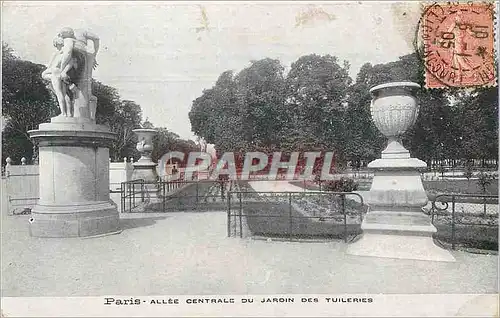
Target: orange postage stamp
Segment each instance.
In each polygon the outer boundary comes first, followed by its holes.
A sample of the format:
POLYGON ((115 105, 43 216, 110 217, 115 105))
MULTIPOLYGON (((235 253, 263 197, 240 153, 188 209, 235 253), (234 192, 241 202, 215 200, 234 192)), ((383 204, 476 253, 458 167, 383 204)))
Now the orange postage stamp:
POLYGON ((469 2, 467 3, 436 3, 426 6, 420 22, 420 35, 423 46, 423 53, 425 69, 425 83, 428 88, 490 86, 496 85, 497 80, 494 56, 494 9, 492 3, 479 3, 469 2))

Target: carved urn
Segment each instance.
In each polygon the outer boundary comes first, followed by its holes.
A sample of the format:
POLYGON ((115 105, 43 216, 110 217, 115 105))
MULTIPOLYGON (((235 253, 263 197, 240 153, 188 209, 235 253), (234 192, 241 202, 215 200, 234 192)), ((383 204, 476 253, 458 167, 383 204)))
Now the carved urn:
POLYGON ((158 132, 154 129, 144 129, 140 128, 142 129, 136 129, 132 131, 138 136, 138 142, 136 146, 136 149, 141 153, 141 157, 138 161, 151 161, 151 154, 153 150, 153 138, 156 134, 158 132))
POLYGON ((400 144, 400 138, 416 121, 419 110, 419 106, 414 92, 419 89, 421 85, 411 82, 394 82, 375 86, 369 91, 372 95, 371 108, 371 113, 374 123, 381 133, 385 135, 388 139, 388 146, 382 153, 382 158, 409 158, 409 152, 400 144))
POLYGON ((361 224, 363 235, 358 241, 348 247, 347 253, 353 255, 405 259, 409 259, 452 262, 456 261, 450 253, 434 244, 432 235, 437 232, 428 215, 424 213, 422 209, 428 202, 428 196, 423 186, 420 170, 427 167, 425 162, 416 158, 411 158, 409 151, 402 146, 399 139, 416 121, 419 111, 419 107, 415 94, 420 87, 418 84, 410 82, 394 82, 375 86, 369 91, 372 95, 371 112, 372 118, 376 126, 389 140, 387 147, 382 153, 381 158, 372 161, 367 165, 374 173, 369 193, 364 193, 364 201, 370 207, 361 224))

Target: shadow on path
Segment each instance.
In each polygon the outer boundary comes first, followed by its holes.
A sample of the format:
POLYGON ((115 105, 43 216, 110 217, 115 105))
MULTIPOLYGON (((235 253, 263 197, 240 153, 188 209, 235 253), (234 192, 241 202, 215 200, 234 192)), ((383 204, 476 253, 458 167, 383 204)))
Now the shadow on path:
POLYGON ((126 230, 136 228, 150 226, 154 225, 159 220, 163 220, 167 218, 167 216, 163 217, 159 217, 137 218, 132 218, 120 219, 120 225, 122 230, 126 230))

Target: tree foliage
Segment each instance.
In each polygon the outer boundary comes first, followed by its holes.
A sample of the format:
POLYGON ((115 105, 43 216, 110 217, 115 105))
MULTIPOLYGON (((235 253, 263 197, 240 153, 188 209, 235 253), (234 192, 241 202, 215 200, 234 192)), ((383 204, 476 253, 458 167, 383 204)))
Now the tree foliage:
POLYGON ((2 114, 5 118, 6 124, 2 133, 2 158, 10 157, 15 162, 19 162, 22 157, 26 157, 29 163, 33 156, 33 147, 34 145, 29 136, 28 131, 33 129, 37 129, 39 124, 47 121, 53 116, 60 113, 55 100, 50 93, 45 82, 41 79, 40 74, 45 68, 43 65, 35 64, 31 62, 22 60, 15 56, 13 50, 6 44, 2 42, 2 114))
POLYGON ((153 145, 152 160, 157 162, 164 154, 175 151, 185 153, 185 162, 187 161, 188 155, 191 152, 201 151, 200 150, 197 144, 192 140, 187 140, 180 138, 180 136, 164 127, 155 128, 151 125, 149 128, 153 128, 158 132, 153 139, 153 145))
POLYGON ((378 157, 386 144, 386 139, 374 126, 370 113, 370 97, 369 89, 379 84, 396 81, 411 81, 420 84, 422 88, 417 93, 420 109, 418 118, 414 126, 402 136, 402 142, 410 151, 412 155, 430 163, 432 159, 498 158, 498 94, 494 88, 485 88, 466 91, 457 89, 439 90, 424 89, 424 65, 416 54, 405 55, 390 63, 373 65, 367 63, 361 67, 354 84, 348 75, 349 65, 345 60, 341 66, 336 57, 328 55, 322 56, 312 54, 301 57, 291 65, 290 71, 284 76, 284 68, 278 60, 266 59, 255 61, 235 75, 231 71, 223 72, 213 87, 204 91, 193 103, 189 116, 194 134, 213 144, 219 152, 232 151, 334 151, 337 162, 371 160, 378 157))
MULTIPOLYGON (((18 162, 22 157, 26 157, 29 163, 32 157, 36 155, 37 150, 28 134, 29 130, 38 129, 39 124, 50 121, 50 118, 60 113, 55 97, 48 87, 48 83, 41 78, 41 74, 46 67, 18 58, 7 44, 2 43, 2 108, 6 123, 5 127, 2 133, 2 152, 3 158, 10 156, 14 162, 18 162)), ((137 150, 135 150, 135 137, 131 130, 139 127, 142 120, 140 106, 133 101, 121 100, 117 90, 97 81, 93 81, 92 92, 97 98, 96 123, 109 126, 111 131, 117 133, 117 139, 113 144, 110 150, 110 156, 116 160, 126 157, 137 156, 137 150)))

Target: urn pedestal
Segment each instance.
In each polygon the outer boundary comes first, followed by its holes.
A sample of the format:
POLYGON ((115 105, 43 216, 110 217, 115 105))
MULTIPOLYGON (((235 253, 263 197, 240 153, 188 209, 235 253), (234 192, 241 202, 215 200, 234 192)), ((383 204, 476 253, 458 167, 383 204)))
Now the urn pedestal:
POLYGON ((143 180, 145 184, 143 188, 139 183, 135 185, 136 189, 136 193, 141 193, 141 190, 145 192, 146 201, 147 205, 142 208, 152 208, 155 204, 159 202, 157 181, 158 183, 157 163, 153 162, 152 159, 151 154, 153 150, 153 138, 158 132, 154 129, 134 129, 133 131, 138 137, 138 142, 136 148, 141 154, 139 161, 133 163, 132 180, 143 180))
POLYGON ((31 137, 39 146, 39 200, 37 204, 32 210, 30 221, 30 235, 36 237, 84 237, 120 233, 119 213, 115 204, 110 200, 109 187, 109 146, 116 136, 107 127, 95 124, 91 119, 59 116, 52 118, 51 123, 40 124, 38 130, 29 131, 31 137))
POLYGON ((140 158, 137 162, 133 163, 134 171, 133 169, 132 180, 141 179, 148 183, 156 183, 158 176, 156 168, 157 164, 152 161, 151 154, 153 150, 153 138, 158 132, 154 129, 136 129, 132 131, 138 136, 138 142, 136 148, 141 154, 140 158))
POLYGON ((426 163, 416 158, 411 158, 409 151, 402 146, 399 137, 414 124, 418 115, 419 107, 413 92, 421 86, 410 82, 395 82, 376 86, 370 90, 373 97, 371 105, 371 112, 373 120, 378 129, 388 138, 388 145, 382 152, 381 158, 369 163, 368 168, 374 170, 374 176, 372 186, 365 200, 369 208, 361 226, 363 233, 362 237, 356 242, 348 246, 347 253, 352 255, 451 262, 455 260, 450 252, 435 245, 432 236, 437 230, 431 223, 429 216, 423 213, 422 209, 428 202, 428 198, 423 186, 419 169, 426 169, 426 163))

